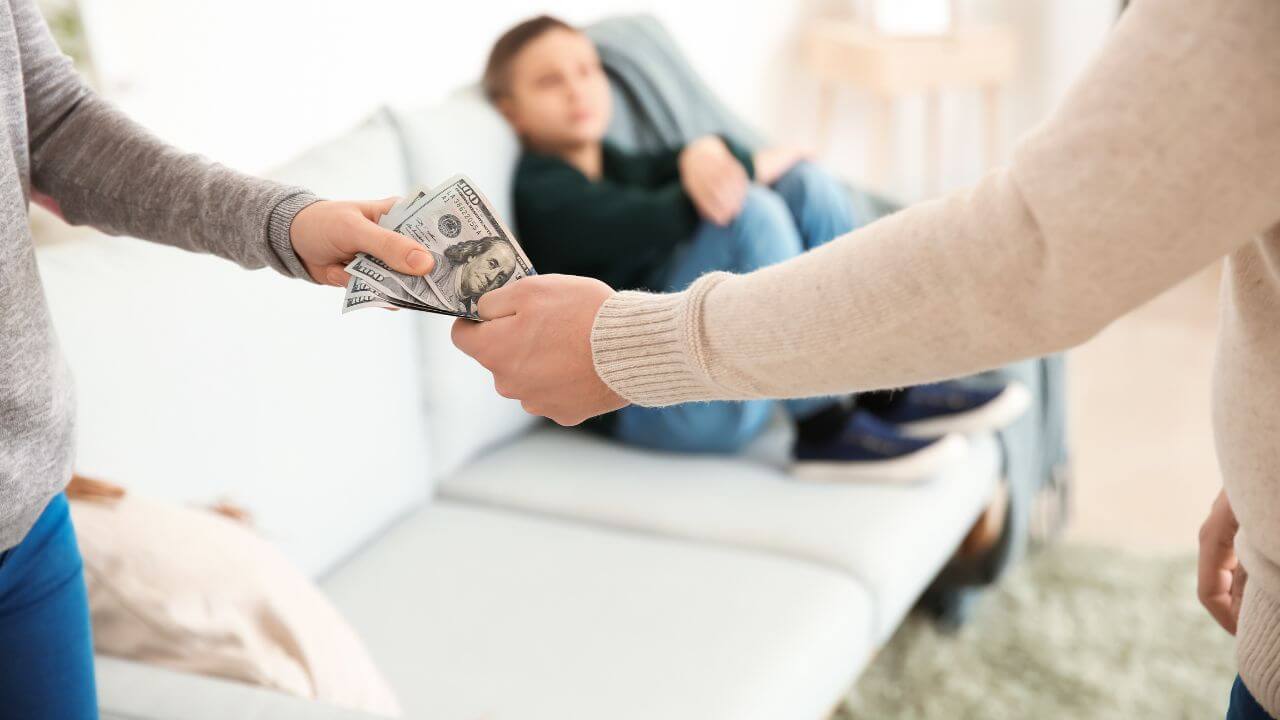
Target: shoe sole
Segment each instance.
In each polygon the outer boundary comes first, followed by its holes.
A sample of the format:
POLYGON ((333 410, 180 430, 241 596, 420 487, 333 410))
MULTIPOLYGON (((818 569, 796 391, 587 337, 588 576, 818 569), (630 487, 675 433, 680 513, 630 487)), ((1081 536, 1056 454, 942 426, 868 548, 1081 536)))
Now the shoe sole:
POLYGON ((934 419, 898 424, 899 431, 908 437, 921 438, 936 437, 954 433, 963 435, 1001 429, 1020 418, 1031 404, 1031 395, 1025 386, 1017 382, 1011 382, 1001 393, 984 405, 969 411, 934 419))
POLYGON ((869 461, 794 461, 791 467, 791 474, 798 479, 827 482, 867 482, 901 484, 912 483, 928 478, 942 469, 959 461, 967 454, 968 443, 962 436, 952 434, 944 436, 937 442, 910 454, 889 460, 869 461))

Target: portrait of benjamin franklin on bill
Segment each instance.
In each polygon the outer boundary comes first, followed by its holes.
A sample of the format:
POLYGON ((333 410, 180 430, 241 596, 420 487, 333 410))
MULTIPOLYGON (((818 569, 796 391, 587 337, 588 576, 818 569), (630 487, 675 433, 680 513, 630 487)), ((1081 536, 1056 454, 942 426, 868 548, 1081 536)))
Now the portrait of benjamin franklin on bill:
POLYGON ((443 295, 450 296, 462 307, 455 308, 473 314, 479 297, 485 293, 503 286, 515 273, 518 263, 516 250, 507 239, 490 236, 471 240, 465 240, 449 246, 440 257, 436 252, 436 270, 432 274, 432 279, 443 295))

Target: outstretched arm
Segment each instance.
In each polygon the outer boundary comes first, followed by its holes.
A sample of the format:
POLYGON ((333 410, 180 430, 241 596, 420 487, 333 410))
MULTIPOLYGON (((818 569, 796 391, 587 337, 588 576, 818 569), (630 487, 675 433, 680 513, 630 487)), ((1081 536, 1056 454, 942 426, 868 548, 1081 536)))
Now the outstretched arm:
MULTIPOLYGON (((990 174, 974 188, 903 211, 795 259, 746 275, 712 274, 674 296, 619 292, 603 299, 587 293, 578 302, 557 292, 550 279, 515 284, 504 292, 543 296, 547 310, 566 314, 563 302, 597 303, 590 345, 598 378, 555 376, 552 368, 574 366, 552 355, 576 344, 525 354, 515 337, 461 337, 464 348, 492 367, 499 383, 534 409, 571 423, 624 400, 652 406, 697 400, 816 395, 904 385, 960 375, 1075 345, 1138 305, 1264 231, 1280 218, 1280 72, 1280 49, 1269 31, 1280 23, 1280 4, 1265 0, 1215 4, 1191 0, 1150 0, 1128 9, 1105 48, 1054 115, 1022 143, 1010 166, 990 174), (548 391, 602 382, 611 393, 594 407, 572 401, 589 393, 553 397, 548 391)), ((540 315, 508 300, 498 305, 514 312, 511 330, 539 323, 540 315)))

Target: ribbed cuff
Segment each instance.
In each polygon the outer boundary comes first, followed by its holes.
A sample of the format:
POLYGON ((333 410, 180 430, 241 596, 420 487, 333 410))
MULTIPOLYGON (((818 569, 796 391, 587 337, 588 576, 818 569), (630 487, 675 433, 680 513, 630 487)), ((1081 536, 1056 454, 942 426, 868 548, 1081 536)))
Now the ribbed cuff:
POLYGON ((1246 687, 1264 709, 1273 717, 1280 717, 1280 603, 1252 575, 1246 583, 1237 630, 1237 655, 1238 671, 1246 687))
POLYGON ((278 202, 272 209, 268 217, 267 238, 269 248, 278 261, 277 269, 296 278, 315 281, 309 274, 294 250, 291 239, 291 227, 294 217, 303 209, 321 199, 310 192, 299 190, 278 202))
POLYGON ((617 393, 632 403, 644 406, 661 406, 693 401, 710 400, 723 395, 706 372, 700 345, 700 317, 703 296, 721 280, 718 273, 703 278, 685 292, 665 295, 636 292, 618 292, 602 306, 596 317, 591 336, 594 365, 599 376, 617 393))

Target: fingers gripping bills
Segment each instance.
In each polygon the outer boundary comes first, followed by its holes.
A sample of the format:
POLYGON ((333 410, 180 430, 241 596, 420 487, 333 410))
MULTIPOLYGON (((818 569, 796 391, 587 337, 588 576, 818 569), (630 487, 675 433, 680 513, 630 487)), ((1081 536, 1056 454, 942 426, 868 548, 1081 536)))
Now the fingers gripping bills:
POLYGON ((344 299, 343 312, 369 308, 404 308, 478 320, 477 301, 485 293, 535 273, 528 258, 512 234, 498 218, 490 203, 464 175, 457 175, 431 190, 420 190, 410 194, 395 205, 379 220, 379 224, 414 240, 433 256, 436 265, 428 275, 420 277, 396 272, 376 258, 361 252, 345 268, 350 277, 344 299))

